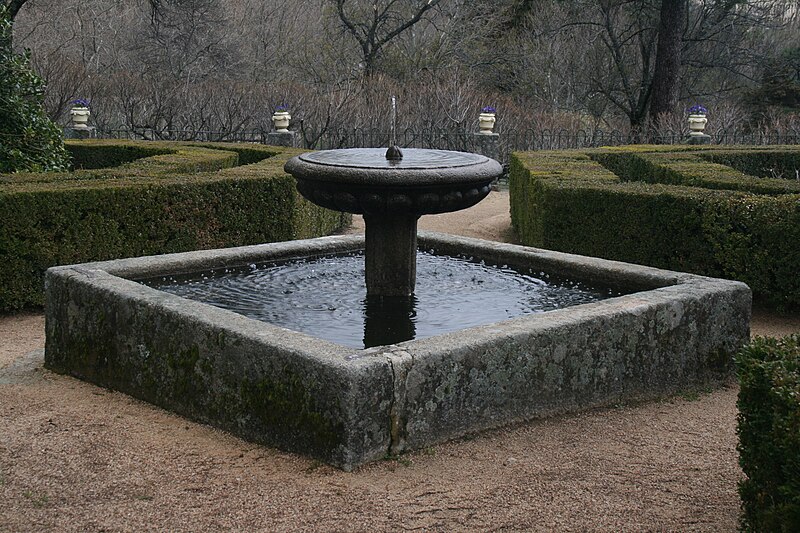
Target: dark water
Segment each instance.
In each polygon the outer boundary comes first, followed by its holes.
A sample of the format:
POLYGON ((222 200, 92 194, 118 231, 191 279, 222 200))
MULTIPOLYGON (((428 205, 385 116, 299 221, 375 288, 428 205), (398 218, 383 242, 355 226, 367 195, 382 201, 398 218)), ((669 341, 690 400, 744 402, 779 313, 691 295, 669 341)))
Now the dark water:
POLYGON ((252 265, 243 268, 220 270, 176 277, 139 280, 154 288, 237 312, 254 319, 302 332, 353 348, 369 347, 428 337, 479 325, 492 323, 531 313, 536 313, 595 301, 619 295, 617 291, 588 287, 577 282, 552 280, 544 273, 521 273, 507 267, 499 267, 462 259, 419 252, 417 259, 417 283, 415 296, 408 298, 367 298, 364 280, 364 255, 338 256, 273 265, 252 265))
POLYGON ((470 153, 428 149, 403 149, 403 157, 401 161, 390 161, 386 159, 386 148, 351 148, 349 149, 326 150, 302 154, 299 158, 304 161, 326 165, 359 168, 432 169, 467 166, 485 162, 486 157, 470 153))

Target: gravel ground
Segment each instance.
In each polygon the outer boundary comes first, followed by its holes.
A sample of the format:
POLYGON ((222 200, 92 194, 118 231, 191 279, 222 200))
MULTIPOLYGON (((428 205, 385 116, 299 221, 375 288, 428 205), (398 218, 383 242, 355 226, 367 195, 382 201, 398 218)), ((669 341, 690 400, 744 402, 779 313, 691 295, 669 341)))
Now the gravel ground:
MULTIPOLYGON (((737 481, 742 475, 736 463, 736 386, 644 404, 604 409, 495 430, 365 466, 347 474, 307 458, 255 445, 125 396, 42 369, 44 322, 41 313, 0 317, 0 531, 470 531, 735 531, 738 513, 737 481)), ((494 193, 481 204, 464 212, 422 218, 420 228, 510 241, 507 193, 494 193)), ((755 309, 753 334, 779 335, 800 331, 800 316, 781 316, 755 309)))

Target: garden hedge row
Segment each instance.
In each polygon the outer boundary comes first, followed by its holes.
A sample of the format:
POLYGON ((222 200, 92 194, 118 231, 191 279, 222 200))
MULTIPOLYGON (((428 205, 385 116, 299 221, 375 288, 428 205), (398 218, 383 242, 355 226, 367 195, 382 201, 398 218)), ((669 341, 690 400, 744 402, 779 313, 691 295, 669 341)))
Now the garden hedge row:
POLYGON ((800 181, 794 178, 800 167, 800 147, 765 147, 631 146, 573 151, 515 153, 512 157, 510 172, 512 222, 523 244, 743 281, 749 285, 758 299, 781 308, 800 308, 800 181))
POLYGON ((306 201, 296 192, 294 179, 283 171, 283 164, 299 150, 243 144, 204 144, 121 141, 77 141, 68 144, 76 171, 67 173, 15 174, 0 175, 0 211, 4 219, 0 231, 0 313, 43 304, 43 272, 50 266, 116 258, 253 244, 318 236, 331 233, 348 222, 349 216, 320 208, 306 201))
POLYGON ((744 530, 771 532, 800 532, 800 334, 781 339, 758 338, 737 355, 737 370, 741 386, 738 401, 738 425, 740 465, 747 478, 738 484, 742 503, 742 525, 744 530))

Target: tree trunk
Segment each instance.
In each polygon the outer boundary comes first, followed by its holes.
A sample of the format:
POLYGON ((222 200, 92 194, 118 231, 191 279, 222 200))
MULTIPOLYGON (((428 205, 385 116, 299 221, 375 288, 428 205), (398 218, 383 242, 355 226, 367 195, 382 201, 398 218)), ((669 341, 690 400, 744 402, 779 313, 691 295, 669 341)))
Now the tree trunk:
POLYGON ((659 114, 673 112, 678 102, 680 85, 681 53, 683 27, 686 19, 688 8, 688 0, 662 0, 661 5, 660 18, 653 84, 649 115, 654 125, 657 125, 659 114))

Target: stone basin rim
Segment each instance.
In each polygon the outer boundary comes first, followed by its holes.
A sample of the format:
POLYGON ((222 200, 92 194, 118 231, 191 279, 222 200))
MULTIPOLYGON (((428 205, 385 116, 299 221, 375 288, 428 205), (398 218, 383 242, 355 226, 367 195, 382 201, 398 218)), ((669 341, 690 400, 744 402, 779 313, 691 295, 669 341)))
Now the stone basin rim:
POLYGON ((284 170, 299 180, 368 185, 374 187, 388 186, 395 187, 416 187, 420 186, 474 183, 488 183, 502 175, 502 166, 497 161, 478 154, 439 150, 415 149, 404 149, 404 160, 397 162, 391 162, 385 159, 385 148, 359 148, 308 152, 292 158, 285 164, 284 170), (418 156, 422 153, 434 155, 441 154, 454 157, 456 162, 436 163, 435 160, 426 165, 418 156), (338 157, 346 157, 352 154, 352 161, 328 161, 317 154, 334 154, 338 157), (367 159, 358 160, 358 156, 367 156, 367 159))
POLYGON ((483 155, 469 152, 432 149, 409 148, 403 149, 403 160, 386 160, 386 148, 345 148, 307 152, 298 156, 302 161, 327 166, 361 168, 391 169, 406 170, 452 168, 470 166, 487 162, 489 158, 483 155), (340 156, 367 157, 367 161, 339 161, 331 159, 340 156), (420 157, 426 155, 447 158, 445 163, 437 163, 434 159, 426 161, 420 157))
POLYGON ((406 450, 421 449, 469 433, 501 425, 624 402, 654 399, 731 379, 733 355, 749 339, 750 289, 742 283, 508 244, 423 232, 419 243, 443 254, 467 254, 491 261, 561 273, 583 279, 611 279, 643 290, 629 295, 426 338, 357 351, 267 324, 206 304, 163 293, 130 280, 135 277, 318 255, 364 247, 364 236, 341 236, 53 267, 47 271, 45 368, 122 392, 254 442, 312 456, 344 470, 406 450), (155 323, 170 324, 169 335, 153 335, 155 323))

